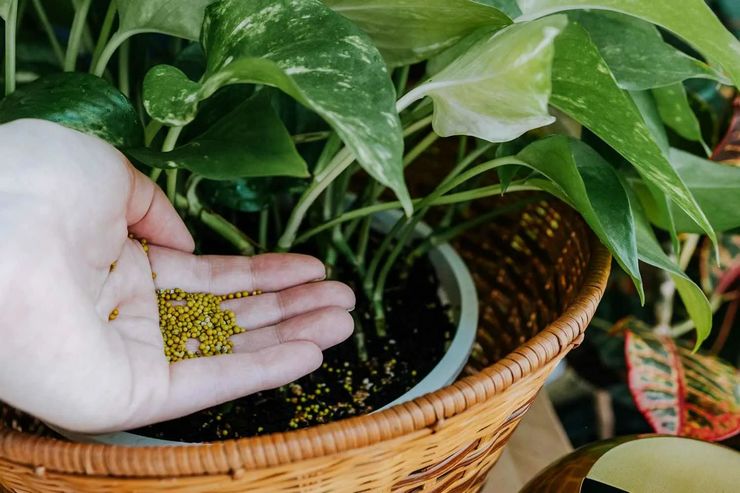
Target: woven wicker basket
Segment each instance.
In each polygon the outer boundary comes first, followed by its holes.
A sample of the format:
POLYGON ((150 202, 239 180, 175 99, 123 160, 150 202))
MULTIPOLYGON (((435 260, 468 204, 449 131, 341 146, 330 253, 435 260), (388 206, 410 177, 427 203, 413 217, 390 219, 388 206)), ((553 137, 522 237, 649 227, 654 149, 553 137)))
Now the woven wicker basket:
POLYGON ((477 230, 456 245, 473 273, 481 297, 481 319, 477 349, 468 367, 466 377, 441 390, 377 413, 287 433, 194 446, 139 448, 81 444, 23 433, 7 428, 0 430, 0 484, 15 491, 135 492, 152 491, 202 492, 276 492, 477 491, 550 372, 571 348, 578 345, 602 295, 609 272, 610 257, 575 213, 561 204, 534 203, 521 213, 477 230))

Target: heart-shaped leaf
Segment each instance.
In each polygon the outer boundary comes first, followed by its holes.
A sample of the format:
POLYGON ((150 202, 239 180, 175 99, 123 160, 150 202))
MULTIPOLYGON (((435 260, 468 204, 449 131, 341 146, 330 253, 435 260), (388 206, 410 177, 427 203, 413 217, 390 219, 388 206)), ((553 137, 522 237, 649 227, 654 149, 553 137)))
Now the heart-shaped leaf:
POLYGON ((349 21, 316 0, 273 1, 269 0, 241 1, 223 0, 206 9, 202 40, 209 64, 202 84, 193 87, 187 80, 175 81, 176 76, 185 77, 171 69, 158 69, 147 76, 144 98, 151 109, 155 100, 163 102, 151 116, 161 121, 176 121, 182 124, 193 118, 198 104, 224 85, 242 83, 258 83, 277 87, 323 117, 336 131, 354 154, 361 165, 377 180, 394 191, 407 210, 411 211, 411 203, 402 175, 402 159, 403 141, 400 122, 395 107, 395 91, 382 58, 367 36, 349 21))
POLYGON ((551 124, 555 119, 546 111, 551 89, 550 71, 554 52, 553 41, 567 24, 566 16, 555 16, 535 22, 515 25, 485 36, 429 80, 406 94, 399 102, 399 107, 404 107, 417 100, 428 95, 434 102, 434 129, 440 136, 471 135, 493 142, 504 142, 514 139, 529 130, 551 124))
POLYGON ((556 53, 553 65, 553 90, 550 103, 588 128, 632 163, 645 180, 657 187, 692 218, 713 240, 716 236, 708 220, 656 141, 634 101, 627 92, 619 88, 607 65, 583 28, 576 24, 571 24, 556 40, 556 53))
POLYGON ((605 11, 574 11, 567 13, 570 19, 576 21, 587 30, 591 38, 622 88, 630 90, 642 90, 673 85, 689 78, 705 78, 727 82, 722 75, 706 64, 687 55, 665 42, 657 28, 652 24, 627 15, 605 11))
POLYGON ((740 374, 738 370, 716 357, 699 352, 695 353, 679 344, 667 335, 658 335, 633 321, 623 321, 620 325, 629 327, 625 333, 625 355, 628 367, 628 383, 636 405, 656 432, 674 435, 691 437, 711 441, 720 441, 740 433, 740 374))
POLYGON ((728 74, 735 85, 740 87, 740 42, 722 24, 709 7, 704 0, 681 0, 680 5, 674 0, 518 0, 523 15, 517 21, 528 20, 567 10, 582 9, 610 10, 637 17, 662 27, 684 39, 708 59, 719 64, 728 74))
POLYGON ((703 138, 700 124, 689 103, 686 91, 682 83, 677 83, 672 85, 653 89, 653 94, 657 104, 658 111, 663 122, 672 129, 679 135, 685 139, 701 143, 708 155, 710 150, 706 145, 703 138))
POLYGON ((89 74, 76 72, 66 72, 47 75, 20 87, 13 93, 0 101, 0 124, 22 118, 36 118, 52 121, 76 130, 99 137, 118 147, 125 148, 141 145, 143 141, 143 132, 137 112, 125 96, 103 79, 89 74))
POLYGON ((639 272, 637 243, 635 233, 635 227, 627 195, 613 167, 591 148, 581 141, 561 136, 556 136, 533 142, 516 156, 554 182, 564 192, 562 198, 574 206, 582 215, 591 228, 612 253, 617 261, 633 280, 642 298, 643 294, 641 277, 639 272))
POLYGON ((278 176, 289 176, 304 177, 308 176, 307 166, 296 150, 290 135, 276 114, 270 102, 269 91, 263 91, 238 106, 230 113, 214 124, 204 133, 190 142, 169 152, 161 152, 146 148, 131 149, 127 153, 135 159, 153 167, 168 169, 185 168, 211 179, 231 179, 243 177, 278 176))
POLYGON ((696 345, 697 349, 709 335, 712 325, 712 312, 710 304, 701 288, 695 284, 663 250, 656 238, 643 207, 630 186, 624 185, 629 197, 635 223, 638 254, 640 260, 648 264, 668 272, 688 313, 695 325, 697 337, 696 345))
POLYGON ((477 28, 484 27, 499 29, 512 23, 510 18, 501 11, 491 6, 471 0, 397 0, 390 2, 386 0, 323 0, 331 8, 349 19, 366 32, 391 66, 399 66, 418 62, 424 60, 450 46, 477 28))
POLYGON ((119 32, 128 35, 147 32, 156 32, 198 41, 204 17, 205 7, 216 0, 189 0, 185 2, 174 2, 170 0, 116 0, 119 14, 119 32))

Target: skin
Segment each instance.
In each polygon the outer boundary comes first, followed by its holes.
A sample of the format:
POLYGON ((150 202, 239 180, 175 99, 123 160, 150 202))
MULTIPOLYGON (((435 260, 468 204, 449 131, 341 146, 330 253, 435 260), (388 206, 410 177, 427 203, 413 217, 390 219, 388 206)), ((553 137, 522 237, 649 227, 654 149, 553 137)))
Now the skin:
POLYGON ((354 326, 349 312, 355 305, 354 293, 344 284, 325 280, 324 265, 313 257, 294 254, 269 254, 252 257, 196 256, 191 235, 160 189, 126 160, 124 156, 102 140, 41 120, 20 120, 0 126, 0 255, 0 335, 0 400, 64 429, 85 433, 99 433, 132 428, 180 416, 248 394, 286 384, 320 367, 323 350, 349 337, 354 326), (175 288, 216 294, 261 289, 265 295, 222 302, 222 307, 235 311, 239 325, 250 330, 234 337, 235 353, 167 364, 158 324, 155 288, 175 288), (129 231, 152 244, 148 257, 138 242, 128 238, 129 231), (120 313, 112 322, 107 317, 117 307, 120 313))

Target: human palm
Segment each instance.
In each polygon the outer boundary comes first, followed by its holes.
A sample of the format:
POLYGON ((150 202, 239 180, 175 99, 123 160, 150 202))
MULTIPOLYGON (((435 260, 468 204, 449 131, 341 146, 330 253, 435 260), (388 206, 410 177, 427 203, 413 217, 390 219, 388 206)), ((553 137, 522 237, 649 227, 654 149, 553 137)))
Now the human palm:
POLYGON ((243 395, 285 384, 319 367, 322 359, 321 351, 350 336, 353 323, 348 311, 354 306, 354 296, 348 286, 324 279, 324 266, 313 257, 291 254, 269 254, 253 257, 195 256, 190 234, 161 191, 105 142, 48 122, 23 120, 0 126, 0 146, 5 154, 0 172, 0 251, 6 257, 0 267, 0 331, 4 341, 0 346, 0 399, 62 428, 80 432, 102 432, 131 428, 187 414, 243 395), (168 364, 164 357, 155 291, 164 287, 219 294, 260 288, 264 295, 224 301, 221 307, 233 310, 244 333, 234 336, 234 354, 199 358, 168 364), (130 234, 150 241, 149 254, 130 234), (108 320, 115 309, 118 316, 108 320))

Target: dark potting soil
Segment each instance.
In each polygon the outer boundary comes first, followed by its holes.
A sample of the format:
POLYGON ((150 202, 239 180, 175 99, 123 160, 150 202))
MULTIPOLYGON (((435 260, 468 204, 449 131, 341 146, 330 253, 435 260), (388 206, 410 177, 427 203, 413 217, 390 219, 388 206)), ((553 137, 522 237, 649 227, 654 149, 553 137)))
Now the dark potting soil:
POLYGON ((449 307, 443 304, 438 293, 438 281, 430 261, 425 258, 416 262, 407 275, 394 275, 388 281, 385 295, 387 336, 380 339, 376 334, 372 308, 360 293, 360 285, 350 270, 339 265, 334 277, 350 284, 358 295, 354 314, 356 330, 361 327, 368 356, 366 361, 360 361, 354 337, 325 352, 324 363, 321 368, 294 383, 278 389, 262 392, 178 419, 138 429, 134 433, 161 439, 188 442, 202 442, 252 436, 301 428, 367 413, 380 408, 402 395, 427 375, 443 356, 454 334, 455 329, 449 307))

